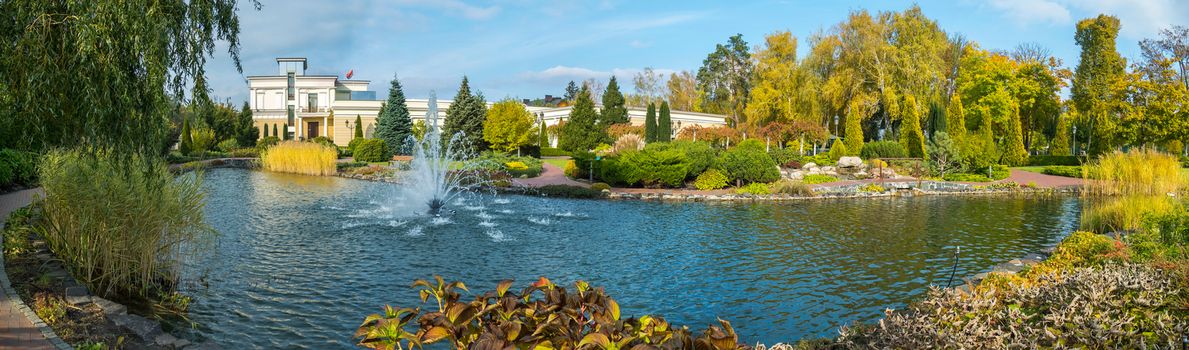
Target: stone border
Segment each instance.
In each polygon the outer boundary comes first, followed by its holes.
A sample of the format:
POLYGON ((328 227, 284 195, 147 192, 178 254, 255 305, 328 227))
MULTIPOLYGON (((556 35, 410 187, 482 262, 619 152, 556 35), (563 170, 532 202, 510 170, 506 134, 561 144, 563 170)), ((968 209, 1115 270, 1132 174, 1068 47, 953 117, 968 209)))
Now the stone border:
MULTIPOLYGON (((52 328, 42 321, 39 316, 24 303, 15 289, 13 288, 6 271, 3 250, 3 238, 0 234, 0 288, 3 288, 14 306, 29 320, 54 347, 60 350, 73 350, 74 348, 61 339, 52 329, 52 328)), ((7 221, 7 217, 0 219, 0 229, 2 229, 7 221)), ((29 206, 27 204, 21 208, 29 206)))

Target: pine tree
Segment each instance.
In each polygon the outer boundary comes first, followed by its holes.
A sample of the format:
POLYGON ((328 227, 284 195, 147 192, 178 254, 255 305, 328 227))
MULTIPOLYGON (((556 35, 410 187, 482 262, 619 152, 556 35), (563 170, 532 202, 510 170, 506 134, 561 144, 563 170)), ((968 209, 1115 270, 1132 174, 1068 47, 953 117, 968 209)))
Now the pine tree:
POLYGON ((967 133, 965 122, 965 112, 959 94, 955 93, 951 97, 946 115, 947 120, 946 125, 946 131, 949 137, 961 148, 967 133))
POLYGON ((671 140, 673 132, 671 118, 670 106, 667 101, 662 101, 660 108, 659 117, 657 123, 656 140, 659 142, 667 142, 671 140))
POLYGON ((926 155, 923 132, 921 128, 920 116, 917 107, 915 97, 911 95, 904 95, 904 103, 901 107, 902 118, 900 136, 900 142, 905 148, 909 157, 922 158, 926 157, 926 155))
POLYGON ((447 110, 443 128, 443 142, 448 142, 457 135, 457 146, 467 147, 474 152, 479 152, 488 148, 487 144, 483 139, 483 125, 486 115, 486 102, 481 94, 472 94, 469 85, 468 79, 464 76, 453 102, 447 110))
POLYGON ((1007 124, 1006 139, 1004 142, 1004 152, 1002 156, 1002 163, 1011 166, 1018 166, 1023 165, 1027 162, 1028 154, 1023 143, 1022 128, 1019 116, 1019 110, 1017 105, 1013 104, 1010 109, 1010 113, 1007 124))
POLYGON ((279 137, 280 134, 278 133, 277 124, 273 124, 272 127, 273 136, 275 137, 279 137))
POLYGON ((858 155, 861 151, 864 141, 864 137, 861 125, 863 114, 863 109, 857 102, 851 104, 848 109, 848 113, 845 118, 845 131, 844 129, 846 147, 848 151, 848 155, 858 155))
POLYGON ((357 114, 357 117, 355 121, 354 133, 353 138, 363 138, 364 136, 364 131, 362 125, 361 116, 357 114))
POLYGON ((651 143, 657 141, 657 125, 655 105, 652 103, 647 104, 647 109, 644 128, 645 132, 644 138, 646 143, 651 143))
POLYGON ((269 126, 266 122, 263 127, 263 131, 262 138, 266 138, 269 137, 269 126))
POLYGON ((412 123, 401 84, 394 73, 386 103, 382 108, 377 118, 377 126, 375 134, 379 139, 383 139, 392 152, 402 154, 408 154, 406 143, 412 135, 412 123))
POLYGON ((579 91, 577 84, 572 80, 570 80, 565 90, 564 100, 568 101, 573 102, 576 98, 579 91))
POLYGON ((616 77, 612 76, 602 96, 602 109, 600 118, 598 122, 599 127, 605 131, 610 125, 630 122, 625 104, 625 99, 619 88, 616 77))
POLYGON ((594 148, 607 137, 605 132, 597 126, 598 116, 588 90, 584 85, 578 94, 574 107, 571 112, 569 121, 564 124, 561 131, 559 147, 569 152, 585 152, 594 148))
POLYGON ((547 133, 546 126, 543 120, 540 120, 538 124, 539 124, 538 147, 543 149, 549 146, 547 133))
POLYGON ((289 130, 289 126, 287 123, 283 125, 282 130, 283 134, 282 135, 282 139, 285 140, 289 140, 291 136, 290 135, 289 130))
POLYGON ((181 132, 181 139, 179 143, 179 151, 184 155, 189 155, 191 152, 193 143, 191 133, 191 129, 189 125, 188 118, 183 117, 183 122, 181 132))

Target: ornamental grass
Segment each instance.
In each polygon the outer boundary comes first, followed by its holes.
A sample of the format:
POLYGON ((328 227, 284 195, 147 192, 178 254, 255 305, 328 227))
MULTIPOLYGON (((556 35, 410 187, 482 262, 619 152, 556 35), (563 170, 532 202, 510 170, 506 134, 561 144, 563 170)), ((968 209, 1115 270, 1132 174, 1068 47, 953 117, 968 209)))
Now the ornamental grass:
POLYGON ((44 158, 38 171, 46 195, 43 205, 43 222, 39 228, 48 246, 72 273, 95 294, 119 300, 146 300, 174 290, 185 257, 197 251, 215 232, 204 221, 204 198, 199 175, 192 172, 175 178, 162 160, 150 160, 137 156, 117 156, 105 151, 94 152, 73 150, 49 152, 44 158))
POLYGON ((1096 181, 1091 182, 1088 186, 1089 193, 1107 195, 1163 195, 1180 191, 1184 185, 1184 180, 1180 174, 1181 164, 1175 156, 1148 148, 1127 152, 1115 151, 1100 157, 1092 167, 1084 167, 1084 174, 1093 174, 1096 181))
POLYGON ((336 174, 337 150, 332 147, 312 142, 284 141, 266 150, 261 156, 261 161, 263 168, 269 171, 322 176, 336 174))

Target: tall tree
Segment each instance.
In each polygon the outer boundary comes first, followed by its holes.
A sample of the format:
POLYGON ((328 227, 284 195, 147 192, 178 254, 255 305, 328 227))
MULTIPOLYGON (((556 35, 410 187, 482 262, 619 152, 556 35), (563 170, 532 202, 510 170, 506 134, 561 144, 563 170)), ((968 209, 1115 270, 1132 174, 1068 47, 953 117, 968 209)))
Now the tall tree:
POLYGON ((190 118, 184 118, 182 126, 179 145, 178 150, 184 155, 188 155, 192 152, 193 144, 191 129, 188 120, 190 118))
POLYGON ((279 137, 280 135, 277 128, 277 124, 273 124, 272 127, 273 137, 279 137))
POLYGON ((1058 120, 1055 135, 1050 143, 1049 154, 1052 155, 1067 156, 1072 155, 1070 141, 1070 123, 1071 117, 1065 114, 1058 116, 1058 120))
POLYGON ((957 145, 961 153, 965 148, 964 143, 967 135, 966 118, 960 95, 955 93, 950 98, 947 108, 946 116, 947 120, 946 125, 946 130, 947 134, 957 145))
MULTIPOLYGON (((290 133, 289 129, 289 125, 286 123, 287 124, 283 124, 282 131, 282 140, 290 140, 292 136, 290 133)), ((359 131, 359 129, 356 130, 359 131)))
MULTIPOLYGON (((1001 163, 1010 166, 1020 166, 1025 164, 1028 158, 1028 154, 1025 148, 1022 133, 1021 121, 1018 115, 1019 113, 1018 107, 1008 112, 1016 115, 1008 118, 1007 131, 1005 137, 1001 163)), ((1014 107, 1019 105, 1012 104, 1013 108, 1014 107)))
POLYGON ((456 146, 468 147, 471 151, 478 152, 486 149, 487 145, 483 138, 483 127, 486 111, 486 102, 481 94, 471 92, 468 79, 464 76, 454 100, 447 110, 443 128, 443 136, 447 142, 452 138, 457 137, 456 142, 460 142, 456 146))
POLYGON ((863 116, 867 114, 866 109, 862 103, 858 101, 854 101, 851 105, 846 116, 845 126, 845 139, 846 149, 853 155, 858 155, 862 149, 864 141, 864 137, 861 124, 863 116))
POLYGON ((700 106, 697 82, 693 74, 688 71, 683 71, 671 73, 667 83, 666 98, 673 108, 682 111, 692 111, 697 112, 701 110, 700 106))
POLYGON ((726 44, 718 44, 713 52, 707 56, 697 74, 698 89, 702 94, 702 109, 707 112, 727 114, 730 125, 741 125, 745 118, 744 111, 747 105, 749 92, 751 88, 751 81, 753 65, 747 42, 743 40, 741 33, 730 37, 726 44))
POLYGON ((637 94, 643 97, 645 104, 651 103, 655 103, 665 95, 665 85, 663 82, 663 75, 654 71, 653 67, 646 67, 641 71, 636 73, 633 77, 633 83, 637 94))
POLYGON ((395 73, 390 84, 388 97, 377 118, 377 124, 375 134, 379 139, 383 139, 389 150, 399 154, 408 154, 407 142, 412 135, 412 124, 403 89, 395 73))
POLYGON ((1080 60, 1075 70, 1070 92, 1073 103, 1078 113, 1085 121, 1079 126, 1089 129, 1088 152, 1092 155, 1103 154, 1114 147, 1116 142, 1113 137, 1115 125, 1113 117, 1108 114, 1115 100, 1112 96, 1112 89, 1123 78, 1126 63, 1116 49, 1116 42, 1120 26, 1118 18, 1107 15, 1100 15, 1094 18, 1085 19, 1078 22, 1075 37, 1076 44, 1081 47, 1080 60))
POLYGON ((538 147, 542 149, 549 147, 549 143, 548 136, 545 123, 542 120, 538 122, 539 126, 538 141, 538 147))
POLYGON ((756 52, 754 57, 756 61, 748 103, 745 111, 748 127, 759 128, 771 122, 818 121, 817 95, 809 82, 813 77, 808 69, 799 69, 796 54, 797 40, 787 31, 770 34, 765 37, 765 47, 756 52))
POLYGON ((365 137, 364 136, 364 130, 362 124, 361 116, 357 115, 355 122, 353 138, 356 139, 365 137))
POLYGON ((0 146, 39 151, 61 146, 118 149, 117 156, 136 154, 161 156, 171 144, 169 118, 174 101, 183 101, 188 95, 199 101, 209 100, 205 66, 216 47, 225 47, 236 69, 240 72, 238 0, 168 2, 134 0, 130 1, 0 1, 0 59, 0 142, 0 146))
POLYGON ((918 157, 922 158, 926 157, 926 151, 924 135, 921 127, 920 110, 914 95, 905 95, 904 102, 900 110, 902 123, 900 135, 900 142, 905 148, 910 157, 918 157))
POLYGON ((239 132, 236 138, 239 146, 254 146, 259 134, 254 124, 253 117, 253 113, 248 102, 246 100, 241 107, 241 109, 237 116, 238 118, 239 132))
POLYGON ((579 91, 577 84, 571 79, 565 89, 564 100, 572 102, 576 99, 576 96, 579 91))
POLYGON ((483 136, 485 141, 490 144, 493 150, 505 152, 512 152, 530 143, 533 132, 534 117, 525 107, 522 103, 510 98, 495 103, 487 113, 483 130, 483 136))
POLYGON ((612 76, 607 84, 606 89, 602 96, 602 104, 601 117, 599 120, 599 124, 604 130, 612 124, 629 123, 628 113, 625 104, 625 99, 619 88, 616 77, 612 76))
POLYGON ((592 150, 607 137, 605 132, 597 126, 598 116, 589 92, 584 85, 578 94, 575 105, 571 111, 570 119, 563 124, 560 134, 559 148, 571 152, 582 152, 592 150))
POLYGON ((670 109, 668 102, 662 101, 659 112, 659 116, 657 121, 656 134, 656 142, 669 142, 672 138, 673 132, 670 109))
POLYGON ((655 105, 650 102, 647 106, 646 116, 644 126, 644 134, 645 142, 651 143, 657 141, 657 122, 655 105))
POLYGON ((261 138, 265 138, 269 137, 269 124, 265 123, 262 129, 262 131, 261 138))

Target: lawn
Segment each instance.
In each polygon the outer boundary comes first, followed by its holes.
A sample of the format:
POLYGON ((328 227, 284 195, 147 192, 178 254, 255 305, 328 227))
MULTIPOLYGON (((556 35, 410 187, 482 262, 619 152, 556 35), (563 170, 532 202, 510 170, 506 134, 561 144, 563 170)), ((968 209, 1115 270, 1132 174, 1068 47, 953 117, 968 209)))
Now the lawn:
POLYGON ((542 158, 543 162, 553 165, 561 169, 565 169, 565 165, 570 161, 570 158, 554 157, 545 157, 547 158, 542 158))
POLYGON ((1020 167, 1012 167, 1011 169, 1031 172, 1038 173, 1043 173, 1044 166, 1022 166, 1020 167))

